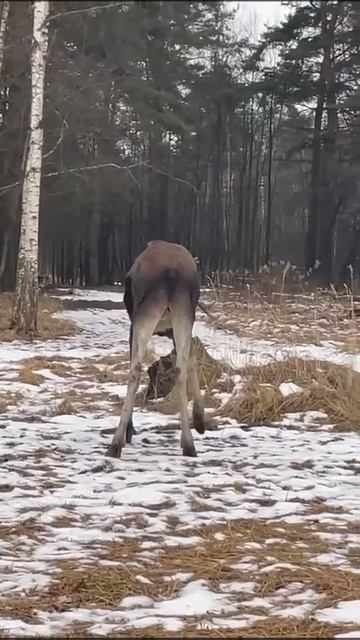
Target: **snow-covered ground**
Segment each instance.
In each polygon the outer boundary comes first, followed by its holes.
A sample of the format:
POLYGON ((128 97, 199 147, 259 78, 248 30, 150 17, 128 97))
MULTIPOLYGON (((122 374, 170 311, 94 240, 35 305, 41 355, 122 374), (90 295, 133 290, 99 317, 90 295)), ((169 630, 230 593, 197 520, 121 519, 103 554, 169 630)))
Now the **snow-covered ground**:
MULTIPOLYGON (((14 407, 0 417, 0 489, 2 500, 0 523, 0 630, 15 636, 49 636, 63 631, 77 623, 88 624, 91 633, 105 635, 137 627, 161 625, 169 631, 181 631, 187 620, 206 629, 244 628, 269 616, 303 618, 311 613, 315 621, 341 623, 345 634, 348 624, 359 624, 360 600, 348 598, 334 606, 320 606, 323 595, 302 585, 277 592, 268 598, 257 595, 262 575, 281 569, 279 559, 255 539, 239 550, 232 564, 240 573, 249 572, 249 580, 223 580, 216 589, 205 580, 186 572, 178 578, 182 587, 161 600, 142 595, 124 598, 114 607, 69 607, 55 611, 39 607, 35 622, 2 612, 2 603, 11 596, 45 592, 59 574, 59 561, 74 561, 80 568, 88 563, 105 564, 100 555, 105 545, 136 540, 140 545, 139 583, 148 579, 142 575, 141 562, 153 564, 165 548, 202 548, 204 527, 231 522, 276 522, 283 531, 280 537, 286 539, 287 527, 319 525, 319 536, 326 541, 327 551, 316 551, 310 561, 315 565, 345 571, 357 578, 360 571, 349 562, 349 553, 360 542, 353 526, 360 521, 359 455, 360 441, 358 433, 336 433, 323 426, 308 431, 306 416, 286 422, 291 426, 245 428, 225 425, 196 438, 198 458, 191 461, 180 456, 178 417, 137 409, 133 419, 137 432, 132 445, 125 448, 121 461, 103 456, 119 417, 108 412, 105 400, 101 411, 90 406, 74 415, 52 415, 49 409, 55 396, 67 391, 76 383, 81 362, 101 356, 124 354, 128 351, 128 320, 125 310, 91 309, 66 310, 61 315, 77 323, 82 332, 65 340, 26 344, 19 341, 0 345, 0 392, 21 392, 24 399, 21 406, 14 407), (62 357, 70 361, 71 375, 64 380, 45 367, 41 372, 45 379, 38 387, 15 380, 23 359, 35 356, 62 357), (263 550, 263 558, 252 557, 252 549, 263 550), (29 521, 35 523, 37 530, 27 529, 29 521), (314 505, 322 505, 314 517, 314 505), (65 518, 63 527, 56 523, 65 518)), ((260 363, 292 354, 344 363, 359 368, 355 357, 337 352, 331 345, 319 347, 303 346, 279 348, 270 342, 243 340, 229 332, 212 329, 199 320, 194 330, 214 356, 235 364, 260 363)), ((73 292, 72 299, 121 300, 123 295, 116 292, 73 292)), ((90 383, 86 391, 125 395, 125 385, 90 383)), ((165 339, 153 338, 156 354, 168 353, 171 344, 165 339)))

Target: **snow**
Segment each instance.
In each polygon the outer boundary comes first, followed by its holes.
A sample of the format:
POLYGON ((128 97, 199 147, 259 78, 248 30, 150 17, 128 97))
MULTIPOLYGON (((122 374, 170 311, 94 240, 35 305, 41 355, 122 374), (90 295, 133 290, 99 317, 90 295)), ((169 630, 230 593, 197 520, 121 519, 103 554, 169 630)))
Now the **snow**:
POLYGON ((347 623, 360 624, 360 600, 340 602, 336 607, 322 609, 316 613, 316 619, 323 622, 341 623, 342 622, 347 623))
POLYGON ((210 591, 203 580, 198 580, 188 583, 180 592, 179 597, 158 603, 154 609, 161 615, 182 616, 194 616, 205 615, 211 612, 219 614, 225 606, 229 606, 228 600, 223 596, 210 591))
POLYGON ((123 291, 116 291, 83 289, 77 288, 72 288, 70 293, 62 293, 60 289, 56 297, 58 297, 62 300, 87 300, 92 302, 99 301, 123 302, 123 298, 124 294, 123 291))
POLYGON ((301 392, 302 388, 294 383, 292 382, 285 382, 281 384, 280 383, 279 389, 282 395, 286 397, 292 394, 301 392))
MULTIPOLYGON (((328 537, 329 551, 313 555, 313 564, 343 567, 349 546, 358 540, 346 531, 347 524, 360 519, 358 477, 354 471, 354 452, 359 451, 359 434, 333 432, 327 424, 308 431, 324 414, 317 412, 287 416, 279 425, 244 428, 233 422, 201 435, 193 432, 199 457, 194 460, 181 457, 178 418, 136 407, 133 423, 137 432, 132 445, 125 447, 121 461, 104 457, 119 416, 110 413, 105 398, 96 412, 91 407, 74 415, 51 415, 56 396, 70 391, 78 380, 78 369, 84 358, 127 354, 129 322, 124 309, 82 309, 62 311, 61 315, 77 323, 83 331, 64 340, 24 343, 17 341, 0 346, 0 392, 23 392, 23 402, 0 416, 0 487, 2 495, 1 527, 15 527, 21 523, 24 531, 0 538, 0 599, 7 596, 45 590, 59 572, 58 561, 93 562, 104 545, 138 540, 143 560, 153 563, 164 548, 200 548, 203 542, 200 534, 202 527, 241 520, 307 524, 312 521, 311 503, 322 503, 322 512, 315 514, 319 523, 344 527, 344 535, 328 537), (71 365, 71 375, 64 379, 44 367, 39 372, 46 379, 38 386, 20 384, 15 377, 22 360, 36 355, 54 358, 64 356, 71 365), (35 536, 25 527, 31 518, 39 529, 35 536), (168 523, 176 517, 181 525, 175 528, 168 523), (59 526, 55 523, 62 518, 69 519, 59 526), (135 523, 141 517, 141 530, 135 523)), ((267 573, 296 568, 291 562, 278 562, 269 545, 286 541, 286 532, 279 530, 279 537, 270 538, 262 545, 248 538, 232 563, 234 570, 249 572, 249 578, 227 581, 223 576, 216 592, 204 580, 185 570, 163 578, 169 585, 169 596, 156 601, 144 595, 125 596, 114 610, 94 608, 52 612, 40 611, 37 624, 0 616, 0 630, 15 636, 49 636, 61 633, 75 622, 90 624, 92 633, 109 637, 120 629, 161 624, 168 631, 181 631, 188 618, 211 628, 245 628, 263 617, 242 612, 242 607, 262 607, 268 615, 306 616, 320 596, 303 585, 268 598, 258 598, 253 572, 260 577, 267 573), (180 583, 181 589, 171 594, 171 582, 180 583)), ((241 339, 227 331, 215 330, 198 321, 194 330, 214 356, 240 364, 259 363, 290 355, 286 347, 280 350, 271 342, 241 339)), ((319 620, 359 623, 360 602, 352 601, 316 612, 319 620)), ((124 396, 127 388, 124 384, 90 382, 86 393, 124 396)), ((347 356, 328 346, 306 346, 307 357, 339 360, 347 356)), ((120 292, 91 292, 79 290, 68 296, 75 299, 119 301, 120 292)), ((130 569, 140 585, 152 584, 139 564, 130 569)), ((171 350, 170 340, 152 338, 157 355, 171 350)), ((289 381, 279 388, 285 396, 300 389, 289 381)), ((225 536, 219 531, 214 536, 220 545, 225 536)))

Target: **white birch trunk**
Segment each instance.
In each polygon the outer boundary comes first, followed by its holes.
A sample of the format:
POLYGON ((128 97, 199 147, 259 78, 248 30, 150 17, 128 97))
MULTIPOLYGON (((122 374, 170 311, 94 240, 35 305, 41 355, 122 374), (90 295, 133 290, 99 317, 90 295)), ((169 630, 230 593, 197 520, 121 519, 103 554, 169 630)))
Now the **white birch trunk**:
POLYGON ((18 331, 27 335, 36 331, 39 287, 38 280, 38 248, 39 226, 40 189, 41 177, 43 136, 43 124, 42 126, 46 60, 48 44, 48 29, 46 21, 49 13, 49 2, 45 0, 34 0, 33 7, 33 29, 31 63, 31 101, 29 142, 27 152, 22 197, 21 227, 16 280, 16 300, 14 309, 13 320, 18 331))
POLYGON ((0 27, 0 79, 2 74, 2 69, 4 57, 5 38, 9 12, 10 4, 9 0, 4 0, 2 4, 1 16, 0 27))

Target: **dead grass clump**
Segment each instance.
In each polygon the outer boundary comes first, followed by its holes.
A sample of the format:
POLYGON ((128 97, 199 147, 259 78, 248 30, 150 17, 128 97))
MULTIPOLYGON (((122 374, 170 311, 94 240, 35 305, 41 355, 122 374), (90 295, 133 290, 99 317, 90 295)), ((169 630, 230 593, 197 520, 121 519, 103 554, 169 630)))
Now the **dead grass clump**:
POLYGON ((23 366, 18 375, 18 379, 20 383, 27 384, 37 386, 41 385, 46 379, 41 375, 36 373, 30 368, 26 366, 23 366))
POLYGON ((199 381, 201 388, 210 389, 214 388, 215 384, 224 374, 229 374, 234 373, 234 369, 229 364, 219 361, 212 357, 210 355, 198 337, 194 337, 192 340, 191 351, 195 356, 197 361, 199 381))
POLYGON ((8 392, 4 393, 0 393, 0 413, 4 413, 11 406, 15 406, 23 400, 23 395, 19 392, 14 393, 8 392))
POLYGON ((76 410, 73 403, 72 399, 69 397, 64 397, 55 407, 53 411, 53 415, 68 415, 76 413, 76 410))
POLYGON ((103 368, 105 369, 100 370, 96 377, 97 381, 102 384, 111 382, 116 383, 119 381, 119 377, 113 370, 108 367, 103 368))
POLYGON ((56 356, 56 361, 50 357, 46 357, 36 356, 34 357, 25 359, 23 362, 23 367, 31 370, 36 371, 40 369, 45 369, 49 370, 60 377, 68 377, 71 371, 70 366, 69 360, 67 358, 56 356))
POLYGON ((169 393, 164 397, 157 400, 154 400, 146 403, 145 396, 145 394, 143 393, 138 394, 137 401, 138 406, 146 405, 147 410, 158 412, 162 413, 166 415, 173 415, 179 411, 179 404, 177 390, 173 387, 169 393))
POLYGON ((27 536, 33 538, 42 530, 42 526, 36 522, 34 518, 30 518, 16 525, 4 525, 0 526, 0 539, 4 540, 5 539, 13 538, 16 540, 21 536, 27 536))
POLYGON ((295 412, 318 411, 325 412, 332 423, 345 428, 360 428, 360 374, 344 366, 326 362, 321 362, 294 358, 283 362, 276 362, 261 366, 245 367, 241 373, 248 379, 243 389, 236 393, 219 411, 219 415, 230 417, 252 424, 261 422, 269 423, 280 419, 284 414, 295 412), (290 381, 299 385, 303 390, 284 397, 278 388, 281 383, 290 381))
POLYGON ((125 366, 128 370, 129 366, 129 361, 128 357, 124 354, 119 354, 117 355, 106 355, 96 359, 96 364, 110 368, 114 371, 122 370, 125 366))
POLYGON ((76 383, 69 391, 64 394, 55 395, 51 413, 53 415, 59 415, 72 414, 80 412, 97 411, 104 411, 118 413, 122 401, 114 394, 109 394, 105 391, 93 392, 95 393, 88 392, 76 383))
POLYGON ((360 569, 360 546, 356 546, 358 547, 350 547, 349 551, 348 552, 348 557, 347 555, 350 564, 356 569, 360 569))
MULTIPOLYGON (((60 312, 63 307, 61 301, 45 294, 39 296, 38 330, 36 337, 40 338, 44 340, 73 335, 79 331, 78 327, 73 323, 69 321, 55 316, 54 314, 60 312)), ((11 328, 11 320, 14 301, 14 294, 6 293, 0 293, 0 341, 10 341, 21 338, 21 335, 17 334, 15 328, 11 328)))
POLYGON ((102 384, 110 382, 119 383, 126 378, 128 369, 128 361, 126 361, 126 368, 118 356, 116 359, 116 365, 113 364, 111 357, 94 360, 90 359, 83 361, 77 372, 80 376, 89 380, 91 379, 102 384))
POLYGON ((60 528, 65 528, 74 526, 74 525, 77 521, 75 517, 68 515, 60 515, 62 516, 57 516, 51 523, 51 527, 60 528))

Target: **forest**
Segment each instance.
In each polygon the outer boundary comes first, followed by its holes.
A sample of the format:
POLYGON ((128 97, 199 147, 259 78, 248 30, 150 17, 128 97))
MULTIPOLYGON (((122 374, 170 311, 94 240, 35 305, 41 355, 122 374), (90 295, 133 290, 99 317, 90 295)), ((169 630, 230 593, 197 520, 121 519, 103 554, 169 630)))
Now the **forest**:
POLYGON ((220 2, 146 1, 0 0, 0 636, 6 638, 132 638, 136 639, 251 638, 360 638, 360 205, 360 2, 314 0, 279 3, 267 26, 253 20, 256 3, 220 2), (126 279, 137 255, 155 238, 181 244, 191 251, 155 244, 126 279))
MULTIPOLYGON (((198 259, 202 275, 256 273, 267 265, 290 263, 319 286, 355 284, 360 272, 359 153, 360 6, 358 2, 328 1, 286 2, 287 15, 280 23, 266 29, 258 41, 240 26, 237 36, 233 28, 237 2, 75 2, 50 2, 44 95, 42 168, 39 228, 39 281, 90 286, 118 283, 148 239, 164 239, 185 244, 198 259)), ((0 36, 1 105, 0 128, 0 288, 5 291, 14 290, 22 209, 22 187, 29 136, 31 85, 32 2, 2 2, 0 36)))

